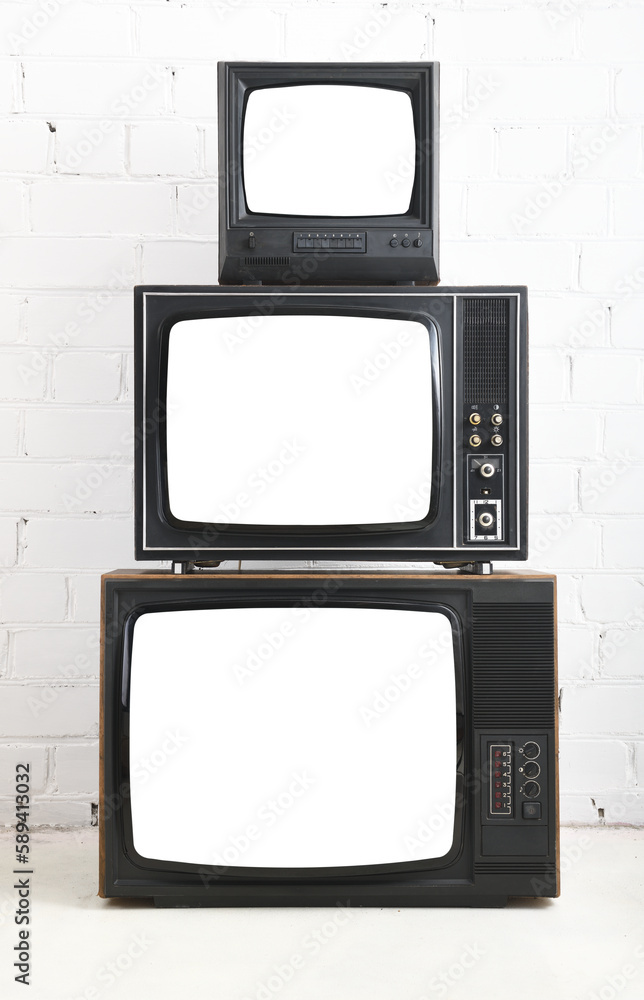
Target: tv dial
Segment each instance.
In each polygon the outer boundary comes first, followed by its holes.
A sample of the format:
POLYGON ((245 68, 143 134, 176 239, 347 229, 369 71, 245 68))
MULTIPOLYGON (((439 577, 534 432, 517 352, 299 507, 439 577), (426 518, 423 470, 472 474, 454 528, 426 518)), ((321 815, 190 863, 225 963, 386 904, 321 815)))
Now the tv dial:
POLYGON ((481 437, 477 434, 472 434, 469 439, 469 443, 471 447, 478 447, 481 445, 482 441, 481 437))
POLYGON ((469 421, 472 425, 477 425, 481 423, 481 416, 478 412, 474 412, 470 414, 469 421))
POLYGON ((490 440, 493 446, 499 447, 503 442, 503 437, 499 434, 493 434, 490 440))
POLYGON ((491 423, 496 426, 500 426, 503 422, 503 416, 499 413, 494 413, 491 418, 491 423))
POLYGON ((536 778, 540 773, 540 766, 534 761, 529 761, 523 766, 522 771, 526 778, 536 778))
POLYGON ((491 526, 494 522, 494 518, 493 515, 487 512, 483 512, 478 518, 478 521, 481 526, 486 528, 491 526))
POLYGON ((523 747, 520 752, 529 759, 534 759, 538 757, 540 753, 540 747, 536 742, 532 741, 528 741, 523 747))
POLYGON ((535 781, 528 781, 523 787, 522 792, 529 798, 536 798, 539 794, 541 789, 539 784, 535 781))
POLYGON ((480 466, 480 472, 483 477, 488 478, 492 477, 495 473, 495 467, 490 463, 485 463, 480 466))

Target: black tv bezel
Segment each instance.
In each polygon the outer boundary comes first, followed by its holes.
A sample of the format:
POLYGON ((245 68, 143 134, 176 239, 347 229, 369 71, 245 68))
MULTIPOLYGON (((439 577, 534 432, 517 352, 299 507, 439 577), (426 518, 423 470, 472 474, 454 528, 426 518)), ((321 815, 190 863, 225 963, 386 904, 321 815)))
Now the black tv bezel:
POLYGON ((527 346, 526 289, 520 286, 467 288, 385 287, 307 288, 235 286, 136 286, 135 294, 135 548, 137 560, 207 561, 227 559, 298 559, 466 561, 519 560, 527 557, 527 346), (373 525, 324 525, 304 526, 218 525, 180 521, 170 513, 164 431, 164 386, 170 330, 180 320, 234 314, 307 312, 314 314, 331 310, 345 314, 406 318, 422 321, 429 331, 434 413, 431 462, 432 502, 419 520, 373 525), (468 543, 463 540, 459 505, 463 489, 455 442, 459 432, 455 370, 462 362, 456 350, 461 298, 465 296, 501 296, 510 299, 516 336, 513 346, 512 385, 517 413, 516 442, 511 456, 513 488, 507 497, 507 536, 500 542, 468 543))
MULTIPOLYGON (((319 867, 276 868, 172 862, 141 856, 134 847, 132 815, 129 801, 125 803, 122 815, 122 835, 126 855, 135 866, 147 871, 198 874, 207 878, 214 875, 236 881, 284 879, 290 881, 393 874, 443 869, 456 861, 462 850, 464 836, 463 823, 464 740, 466 730, 464 689, 465 675, 463 634, 465 607, 461 608, 461 616, 453 609, 437 603, 406 599, 401 601, 355 598, 330 597, 323 607, 405 610, 419 613, 432 611, 444 614, 452 626, 456 704, 456 757, 454 834, 451 849, 442 857, 428 860, 366 865, 328 866, 321 872, 319 867), (226 874, 220 874, 223 866, 226 874)), ((295 598, 277 597, 266 594, 260 597, 213 598, 200 601, 188 600, 165 600, 161 598, 153 605, 143 605, 128 614, 123 624, 123 669, 120 682, 122 713, 118 734, 120 783, 129 783, 129 748, 130 744, 129 687, 134 628, 140 615, 168 611, 255 607, 292 608, 295 598)))
MULTIPOLYGON (((525 634, 523 617, 532 609, 547 609, 553 631, 555 627, 554 578, 537 574, 464 577, 452 574, 292 572, 183 575, 119 570, 103 577, 103 664, 101 666, 100 896, 152 897, 158 906, 296 906, 332 905, 342 899, 349 906, 504 905, 508 896, 558 896, 556 657, 552 640, 540 631, 541 651, 525 672, 519 663, 508 678, 510 690, 497 710, 482 682, 498 686, 493 651, 481 647, 473 622, 491 613, 499 621, 499 607, 520 610, 520 627, 511 640, 519 648, 525 634), (452 850, 442 858, 340 868, 293 869, 293 868, 247 869, 240 866, 190 865, 141 858, 133 851, 129 783, 127 653, 134 623, 141 613, 186 608, 267 605, 277 600, 283 605, 411 607, 416 613, 447 610, 458 634, 455 638, 455 677, 464 710, 457 716, 458 779, 452 850), (482 840, 490 822, 483 819, 486 801, 482 741, 512 733, 512 739, 530 739, 535 732, 548 742, 541 769, 547 769, 546 815, 540 825, 547 850, 537 851, 532 840, 533 824, 517 818, 496 821, 500 849, 491 857, 482 840), (508 824, 525 839, 523 856, 515 849, 502 850, 508 824), (538 692, 539 705, 517 702, 517 690, 538 692)), ((533 618, 525 617, 532 635, 536 626, 533 618)), ((180 664, 177 665, 177 681, 181 680, 180 664)))
MULTIPOLYGON (((439 62, 332 63, 277 63, 219 62, 218 67, 219 162, 219 281, 232 282, 238 271, 227 269, 226 260, 231 248, 229 235, 239 231, 258 233, 273 229, 330 231, 337 230, 405 230, 421 233, 428 244, 423 257, 394 255, 388 263, 390 279, 403 280, 408 271, 408 279, 433 283, 439 279, 438 215, 439 211, 439 62), (394 215, 315 216, 252 212, 247 206, 243 173, 243 126, 249 94, 254 90, 288 86, 326 84, 364 86, 401 91, 410 95, 416 136, 416 171, 408 212, 394 215), (418 270, 419 261, 427 273, 423 276, 418 270)), ((340 282, 348 270, 351 280, 369 280, 369 246, 362 262, 354 254, 341 254, 334 258, 316 254, 318 279, 340 282)), ((289 273, 272 267, 267 273, 272 282, 289 280, 289 273)), ((278 247, 267 246, 261 252, 271 254, 281 252, 278 247)), ((238 276, 240 283, 248 280, 242 270, 238 276)), ((380 272, 373 280, 388 280, 380 272)), ((235 267, 243 265, 240 254, 235 267)), ((303 273, 300 280, 310 280, 303 273)))

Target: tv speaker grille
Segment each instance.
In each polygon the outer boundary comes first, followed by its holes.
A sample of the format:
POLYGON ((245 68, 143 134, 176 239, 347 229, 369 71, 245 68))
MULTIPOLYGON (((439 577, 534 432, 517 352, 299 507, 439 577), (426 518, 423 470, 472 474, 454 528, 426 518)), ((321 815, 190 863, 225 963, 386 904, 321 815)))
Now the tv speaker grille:
POLYGON ((245 265, 281 266, 288 266, 290 263, 290 256, 247 256, 245 259, 245 265))
POLYGON ((473 605, 472 644, 474 661, 473 676, 473 718, 476 727, 514 727, 523 725, 538 728, 551 728, 555 721, 554 651, 554 609, 550 603, 520 604, 480 604, 473 605))
POLYGON ((463 298, 464 403, 469 404, 494 403, 502 404, 508 402, 509 346, 509 300, 504 298, 482 298, 463 298))

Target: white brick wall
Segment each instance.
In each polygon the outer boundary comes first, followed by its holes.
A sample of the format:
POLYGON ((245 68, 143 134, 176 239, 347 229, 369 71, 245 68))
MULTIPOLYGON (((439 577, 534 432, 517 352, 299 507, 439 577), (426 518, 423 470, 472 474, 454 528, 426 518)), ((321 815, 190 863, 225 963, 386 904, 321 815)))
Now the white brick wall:
MULTIPOLYGON (((0 504, 0 764, 5 775, 18 758, 30 759, 39 796, 35 818, 44 823, 89 824, 97 783, 97 628, 100 572, 132 561, 130 414, 131 410, 132 286, 135 282, 204 283, 216 281, 217 59, 442 60, 442 277, 444 284, 527 283, 531 295, 532 555, 529 565, 559 572, 562 815, 566 821, 644 822, 644 738, 642 732, 644 637, 642 346, 644 303, 643 11, 641 2, 535 3, 530 0, 409 0, 389 6, 367 0, 272 0, 70 2, 35 25, 36 4, 0 2, 0 462, 4 465, 0 504)), ((10 816, 0 787, 0 822, 10 816)))

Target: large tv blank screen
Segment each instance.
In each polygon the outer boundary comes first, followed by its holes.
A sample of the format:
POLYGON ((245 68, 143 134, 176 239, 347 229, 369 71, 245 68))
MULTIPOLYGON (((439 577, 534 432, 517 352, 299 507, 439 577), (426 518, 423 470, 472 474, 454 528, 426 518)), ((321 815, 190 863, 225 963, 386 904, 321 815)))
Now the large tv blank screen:
POLYGON ((252 213, 336 218, 361 216, 402 215, 409 210, 415 178, 416 142, 411 98, 406 92, 380 87, 328 84, 309 84, 286 87, 268 87, 251 91, 246 105, 243 129, 243 178, 248 211, 252 213))
POLYGON ((349 316, 255 315, 180 321, 173 326, 169 338, 166 429, 169 513, 180 522, 277 526, 394 524, 420 520, 427 515, 431 500, 433 419, 431 354, 427 327, 418 321, 349 316))
POLYGON ((251 607, 148 612, 134 626, 129 703, 131 803, 134 847, 142 858, 220 867, 299 868, 387 864, 443 857, 453 845, 456 767, 456 702, 452 625, 444 613, 357 607, 251 607))

